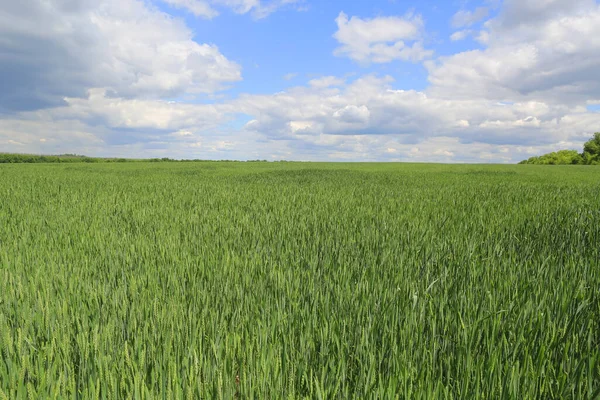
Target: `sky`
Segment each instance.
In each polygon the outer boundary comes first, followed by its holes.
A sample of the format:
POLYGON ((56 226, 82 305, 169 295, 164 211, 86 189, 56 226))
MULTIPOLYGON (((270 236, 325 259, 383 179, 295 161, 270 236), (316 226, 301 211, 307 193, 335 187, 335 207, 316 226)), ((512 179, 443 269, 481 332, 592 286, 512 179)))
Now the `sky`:
POLYGON ((91 156, 146 158, 332 161, 389 161, 467 163, 512 163, 557 149, 582 149, 583 143, 600 129, 600 3, 595 0, 355 0, 0 0, 0 152, 47 154, 75 153, 91 156))

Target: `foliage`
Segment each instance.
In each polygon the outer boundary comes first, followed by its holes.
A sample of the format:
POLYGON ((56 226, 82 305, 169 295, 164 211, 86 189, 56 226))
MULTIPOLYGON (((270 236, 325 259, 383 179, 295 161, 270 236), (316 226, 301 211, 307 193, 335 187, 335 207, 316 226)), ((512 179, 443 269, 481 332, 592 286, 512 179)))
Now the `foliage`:
MULTIPOLYGON (((120 163, 127 162, 150 162, 154 163, 159 162, 202 162, 207 160, 195 159, 187 159, 179 160, 166 157, 160 158, 141 159, 121 158, 106 158, 90 157, 72 154, 56 155, 49 156, 45 155, 17 154, 15 153, 0 153, 0 164, 5 163, 107 163, 116 162, 120 163)), ((267 160, 249 160, 245 162, 267 162, 267 160)), ((223 160, 221 162, 237 162, 239 161, 223 160)))
POLYGON ((584 154, 588 154, 590 158, 594 161, 600 162, 600 132, 595 133, 593 138, 588 141, 584 145, 584 154))
POLYGON ((518 164, 531 164, 554 165, 570 165, 574 164, 583 165, 596 165, 600 164, 600 133, 595 133, 593 138, 586 142, 584 145, 583 153, 579 154, 576 150, 562 150, 535 157, 532 157, 527 160, 523 160, 518 164))
POLYGON ((0 398, 99 398, 104 399, 195 398, 343 398, 470 399, 597 398, 600 385, 600 187, 597 171, 586 168, 383 164, 241 163, 134 163, 112 164, 0 165, 0 398))
POLYGON ((532 157, 527 160, 521 162, 521 164, 532 164, 555 165, 562 165, 583 164, 584 158, 575 150, 562 150, 550 153, 540 156, 536 157, 532 157))
POLYGON ((18 154, 12 153, 0 153, 0 163, 86 163, 109 162, 123 162, 128 160, 123 159, 105 158, 95 158, 70 154, 49 156, 45 155, 18 154))

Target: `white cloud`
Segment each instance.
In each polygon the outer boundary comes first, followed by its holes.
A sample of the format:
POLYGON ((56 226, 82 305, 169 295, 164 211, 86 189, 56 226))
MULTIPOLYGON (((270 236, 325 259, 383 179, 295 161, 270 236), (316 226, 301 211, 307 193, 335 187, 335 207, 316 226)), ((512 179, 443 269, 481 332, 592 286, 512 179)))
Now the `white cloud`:
POLYGON ((459 30, 461 31, 454 32, 450 37, 451 40, 454 41, 458 41, 463 40, 469 36, 473 32, 470 30, 459 30))
POLYGON ((206 158, 274 158, 317 160, 402 160, 456 162, 515 162, 533 155, 562 148, 579 148, 600 123, 600 115, 536 102, 495 104, 498 102, 475 100, 446 100, 430 97, 425 92, 394 90, 388 78, 363 77, 334 90, 330 88, 299 87, 274 95, 246 95, 236 100, 214 105, 172 103, 154 100, 134 100, 107 98, 103 93, 91 93, 88 99, 68 99, 68 106, 42 111, 22 113, 14 118, 0 120, 0 144, 5 151, 48 153, 72 152, 95 155, 206 158), (223 129, 223 124, 239 112, 253 116, 242 132, 223 129))
POLYGON ((151 100, 112 98, 106 96, 106 91, 102 89, 94 89, 89 91, 88 98, 66 98, 67 106, 49 111, 51 115, 63 118, 75 118, 81 120, 102 120, 104 124, 112 128, 175 130, 186 133, 186 128, 206 129, 215 128, 220 124, 227 121, 226 114, 230 108, 225 105, 197 104, 191 104, 151 100))
POLYGON ((574 123, 582 111, 579 107, 571 107, 537 101, 529 101, 498 104, 498 100, 486 100, 482 98, 462 99, 446 99, 429 95, 423 92, 392 89, 389 78, 363 77, 337 89, 313 87, 298 87, 270 96, 243 96, 230 104, 234 109, 256 117, 246 128, 251 131, 262 134, 269 138, 308 142, 317 145, 324 143, 323 137, 336 137, 341 143, 353 136, 387 136, 403 143, 412 143, 443 136, 452 136, 464 143, 483 143, 487 145, 511 145, 526 144, 534 146, 545 146, 562 141, 582 141, 594 128, 600 117, 591 118, 586 114, 586 122, 574 123), (318 143, 313 143, 316 137, 322 140, 318 143))
POLYGON ((214 7, 228 8, 238 14, 244 14, 251 13, 254 18, 259 19, 264 18, 281 8, 285 6, 301 4, 304 0, 273 0, 269 1, 253 0, 160 0, 174 7, 185 9, 196 16, 209 19, 216 17, 219 13, 214 7))
POLYGON ((193 132, 187 129, 181 129, 177 131, 170 134, 173 136, 178 137, 186 137, 195 135, 193 133, 193 132))
POLYGON ((104 146, 104 142, 98 137, 104 129, 100 127, 93 128, 78 120, 61 120, 57 121, 36 115, 27 115, 16 118, 0 118, 0 148, 8 152, 47 154, 57 154, 71 152, 66 150, 72 150, 79 153, 98 154, 99 150, 104 146))
POLYGON ((123 1, 119 1, 118 8, 107 7, 99 13, 95 13, 91 19, 103 35, 106 41, 105 58, 98 60, 108 66, 108 73, 119 81, 101 86, 114 89, 117 94, 128 96, 138 95, 161 96, 172 96, 182 93, 209 93, 218 90, 223 84, 240 80, 240 67, 223 56, 215 45, 199 44, 192 40, 192 33, 183 23, 157 11, 148 9, 140 2, 132 0, 125 0, 130 2, 129 7, 123 7, 123 1))
POLYGON ((310 133, 310 132, 313 128, 313 122, 309 121, 289 121, 289 126, 292 132, 295 133, 301 132, 310 133))
POLYGON ((489 38, 490 36, 488 31, 484 30, 483 30, 479 32, 475 39, 480 43, 484 45, 487 45, 489 42, 489 38))
POLYGON ((333 113, 333 118, 345 123, 352 124, 356 123, 361 124, 367 123, 370 116, 370 112, 367 106, 364 105, 360 106, 350 105, 344 107, 339 109, 333 113))
POLYGON ((600 7, 595 1, 579 0, 572 1, 560 0, 507 0, 499 16, 487 22, 485 30, 480 33, 478 39, 487 48, 457 54, 426 63, 429 72, 430 94, 447 98, 479 98, 520 101, 530 99, 566 104, 577 104, 592 98, 600 98, 600 80, 597 73, 600 62, 600 7), (524 15, 534 16, 535 18, 524 20, 524 15))
POLYGON ((219 14, 208 2, 200 0, 161 0, 164 2, 176 8, 181 8, 187 10, 195 16, 210 19, 215 17, 219 14))
POLYGON ((520 27, 528 27, 528 29, 535 29, 535 26, 544 24, 551 20, 558 20, 569 15, 584 15, 597 5, 596 0, 505 0, 499 18, 495 20, 495 24, 502 27, 501 30, 511 30, 520 27))
POLYGON ((489 14, 489 9, 486 7, 479 7, 472 11, 466 10, 459 11, 452 17, 452 27, 457 28, 468 27, 486 18, 489 14))
MULTIPOLYGON (((302 7, 304 0, 272 0, 268 2, 264 1, 260 2, 257 0, 256 2, 257 4, 250 8, 250 12, 252 13, 253 17, 259 19, 264 18, 281 8, 288 6, 292 6, 296 8, 296 10, 301 11, 305 8, 302 7)), ((237 2, 246 4, 249 3, 254 3, 254 0, 226 0, 224 1, 236 3, 237 2)))
POLYGON ((236 13, 243 14, 247 13, 254 9, 259 9, 265 6, 258 0, 212 0, 216 4, 220 4, 229 7, 235 11, 236 13))
POLYGON ((422 18, 417 15, 408 15, 404 17, 391 16, 368 19, 362 19, 355 16, 349 19, 342 11, 336 19, 338 29, 334 36, 341 46, 334 51, 335 56, 345 56, 359 62, 387 63, 394 60, 419 61, 431 56, 433 52, 424 48, 421 39, 423 24, 422 18))
POLYGON ((240 67, 223 56, 216 46, 194 42, 192 33, 181 20, 176 19, 138 0, 106 0, 98 3, 85 0, 74 0, 67 2, 50 2, 39 0, 25 0, 14 3, 0 15, 0 75, 9 76, 0 95, 0 111, 32 109, 63 104, 62 97, 84 96, 88 88, 106 88, 115 96, 152 98, 177 96, 186 93, 211 93, 230 83, 241 79, 240 67))
POLYGON ((316 88, 325 88, 333 86, 339 86, 344 84, 346 80, 333 76, 327 76, 319 78, 310 80, 309 85, 316 88))

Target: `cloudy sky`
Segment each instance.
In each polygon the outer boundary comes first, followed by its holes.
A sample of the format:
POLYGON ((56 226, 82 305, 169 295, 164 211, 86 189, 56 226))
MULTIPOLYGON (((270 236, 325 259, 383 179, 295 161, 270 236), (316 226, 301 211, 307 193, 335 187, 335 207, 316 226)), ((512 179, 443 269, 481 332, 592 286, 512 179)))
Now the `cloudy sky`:
POLYGON ((349 161, 515 162, 531 156, 563 148, 581 149, 583 142, 600 129, 600 3, 595 0, 356 0, 0 0, 0 152, 55 154, 75 153, 93 156, 349 161))

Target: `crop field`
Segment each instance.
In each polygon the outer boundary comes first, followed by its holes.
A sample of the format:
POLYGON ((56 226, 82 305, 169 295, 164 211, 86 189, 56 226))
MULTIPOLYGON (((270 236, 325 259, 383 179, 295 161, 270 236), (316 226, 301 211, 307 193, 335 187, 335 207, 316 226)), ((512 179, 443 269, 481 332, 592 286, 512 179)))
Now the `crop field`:
POLYGON ((592 399, 600 396, 600 168, 587 166, 276 163, 138 163, 114 164, 0 164, 0 399, 201 399, 394 398, 409 399, 592 399))

